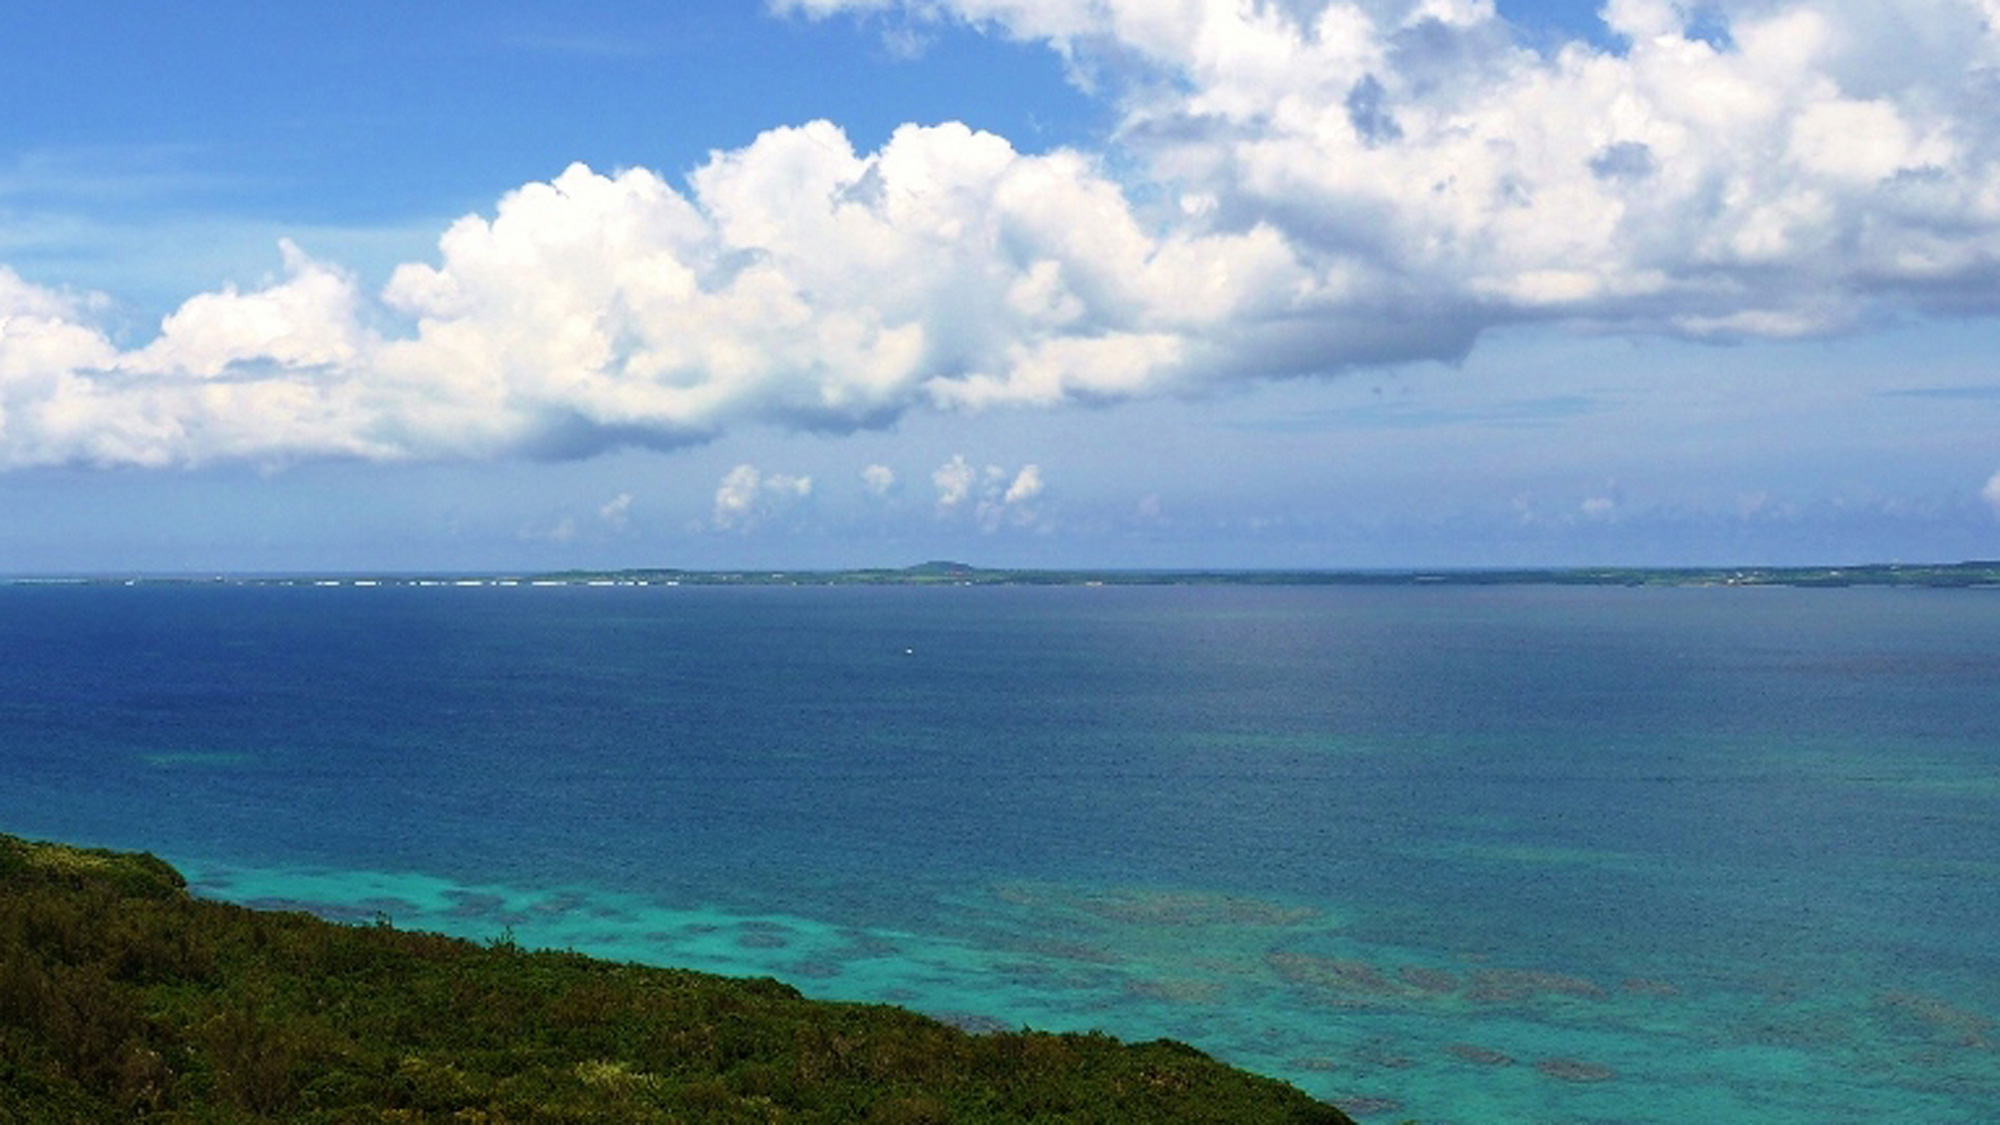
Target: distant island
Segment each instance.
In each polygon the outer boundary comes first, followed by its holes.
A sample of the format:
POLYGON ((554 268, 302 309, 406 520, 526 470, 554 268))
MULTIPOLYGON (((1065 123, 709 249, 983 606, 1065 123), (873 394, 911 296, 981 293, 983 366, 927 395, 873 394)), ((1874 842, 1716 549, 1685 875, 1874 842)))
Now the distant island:
POLYGON ((23 577, 0 580, 7 584, 170 584, 215 583, 321 586, 904 586, 1418 586, 1828 587, 2000 588, 2000 561, 1972 561, 1944 564, 1868 564, 1835 566, 1659 567, 1599 567, 1483 569, 1073 569, 993 568, 937 559, 903 568, 702 570, 659 567, 516 573, 255 574, 23 577))

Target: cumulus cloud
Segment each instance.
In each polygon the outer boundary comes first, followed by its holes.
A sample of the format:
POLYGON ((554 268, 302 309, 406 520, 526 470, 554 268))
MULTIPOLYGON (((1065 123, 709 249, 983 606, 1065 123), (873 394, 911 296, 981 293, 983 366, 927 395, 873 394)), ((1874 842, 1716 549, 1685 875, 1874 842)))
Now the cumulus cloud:
POLYGON ((811 495, 813 486, 811 477, 777 473, 765 474, 753 465, 745 463, 737 466, 724 476, 714 496, 712 524, 719 531, 746 531, 790 509, 811 495))
POLYGON ((1273 229, 1311 284, 1289 307, 1317 327, 1331 364, 1426 353, 1424 335, 1461 347, 1472 332, 1513 319, 1562 316, 1692 336, 1789 335, 1834 331, 1906 308, 1994 309, 2000 246, 2000 126, 2000 21, 1990 0, 1925 0, 1888 6, 1869 0, 1611 0, 1602 13, 1619 46, 1530 49, 1486 0, 1305 0, 1295 3, 1011 0, 790 0, 791 11, 909 10, 1046 42, 1075 60, 1124 60, 1120 141, 1212 219, 1206 231, 1273 229), (1390 318, 1370 351, 1360 331, 1331 328, 1356 307, 1378 309, 1390 318))
MULTIPOLYGON (((774 129, 694 170, 683 189, 645 168, 605 174, 577 165, 445 230, 434 261, 403 265, 379 294, 287 243, 280 274, 261 287, 193 296, 143 346, 121 350, 96 323, 100 301, 34 286, 0 267, 0 467, 61 463, 166 465, 321 458, 578 457, 619 445, 681 446, 748 423, 835 431, 885 425, 911 410, 1053 405, 1205 391, 1232 380, 1333 373, 1377 363, 1462 357, 1487 328, 1536 319, 1711 339, 1831 333, 1914 312, 2000 311, 2000 11, 1991 0, 1718 0, 1611 0, 1602 11, 1616 44, 1532 47, 1482 0, 784 0, 776 7, 815 16, 886 11, 913 29, 950 19, 1057 50, 1118 112, 1112 152, 1020 152, 1007 139, 954 124, 905 126, 868 153, 828 121, 774 129)), ((947 508, 984 494, 974 479, 947 508)))
POLYGON ((467 216, 442 235, 438 263, 401 266, 372 308, 348 276, 287 246, 285 276, 261 290, 198 295, 167 319, 158 341, 123 354, 58 296, 8 275, 0 299, 0 362, 7 363, 0 458, 11 465, 57 462, 196 463, 220 458, 582 456, 619 444, 691 444, 748 421, 833 430, 884 424, 911 408, 1112 399, 1151 392, 1189 372, 1199 336, 1271 297, 1272 283, 1289 268, 1286 251, 1268 233, 1153 233, 1091 158, 1070 151, 1027 157, 1001 138, 956 125, 900 128, 879 153, 857 154, 839 128, 822 122, 775 130, 695 171, 688 196, 645 169, 605 176, 580 166, 507 195, 491 217, 467 216), (392 313, 410 325, 400 334, 369 328, 392 313))
POLYGON ((1006 489, 1002 495, 1002 503, 1008 505, 1020 505, 1028 503, 1041 494, 1044 487, 1039 466, 1030 464, 1023 467, 1006 489))
POLYGON ((879 464, 870 464, 861 471, 862 484, 868 494, 875 497, 887 497, 895 491, 898 483, 896 474, 890 467, 879 464))
POLYGON ((977 472, 967 462, 962 454, 955 454, 951 460, 932 473, 932 480, 938 492, 938 506, 941 510, 956 508, 970 496, 977 478, 977 472))
POLYGON ((1997 473, 1987 481, 1981 493, 1982 497, 1995 511, 1996 515, 2000 515, 2000 473, 1997 473))
POLYGON ((1040 467, 1029 463, 1013 473, 996 464, 977 469, 961 454, 955 454, 951 460, 938 468, 931 477, 938 494, 937 507, 942 516, 969 509, 973 517, 984 529, 991 531, 1008 524, 1023 526, 1036 525, 1041 518, 1034 502, 1044 491, 1045 486, 1040 467))

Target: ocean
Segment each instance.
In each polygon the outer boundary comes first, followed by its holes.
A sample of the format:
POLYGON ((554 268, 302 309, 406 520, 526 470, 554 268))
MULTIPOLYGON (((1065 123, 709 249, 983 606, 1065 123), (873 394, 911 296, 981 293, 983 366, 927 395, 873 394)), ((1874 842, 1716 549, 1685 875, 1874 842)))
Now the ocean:
POLYGON ((362 585, 0 585, 0 832, 155 852, 213 898, 790 982, 812 997, 896 1003, 976 1028, 1100 1029, 1130 1040, 1169 1036, 1342 1105, 1364 1122, 1967 1122, 1995 1120, 2000 1076, 2000 593, 1979 590, 1482 587, 366 587, 362 585))

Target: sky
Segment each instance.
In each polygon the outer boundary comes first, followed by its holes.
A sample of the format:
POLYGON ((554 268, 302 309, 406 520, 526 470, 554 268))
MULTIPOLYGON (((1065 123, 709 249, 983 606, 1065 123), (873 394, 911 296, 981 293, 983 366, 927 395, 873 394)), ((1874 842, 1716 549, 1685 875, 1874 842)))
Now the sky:
POLYGON ((808 569, 956 559, 991 566, 1370 568, 1939 562, 2000 555, 2000 0, 756 0, 269 3, 9 0, 0 15, 0 323, 0 574, 545 570, 653 566, 808 569))

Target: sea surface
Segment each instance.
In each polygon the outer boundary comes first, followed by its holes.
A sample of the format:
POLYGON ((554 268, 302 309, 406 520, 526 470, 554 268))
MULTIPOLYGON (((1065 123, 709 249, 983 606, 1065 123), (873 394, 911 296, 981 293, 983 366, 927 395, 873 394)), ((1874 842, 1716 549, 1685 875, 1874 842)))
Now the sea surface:
POLYGON ((358 587, 0 585, 0 832, 159 853, 214 898, 786 981, 815 997, 898 1003, 976 1028, 1101 1029, 1129 1039, 1170 1036, 1343 1105, 1365 1122, 1992 1122, 2000 1078, 2000 591, 1566 588, 1036 588, 358 587))

